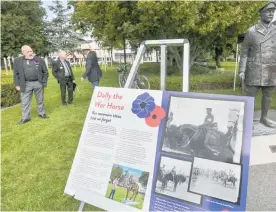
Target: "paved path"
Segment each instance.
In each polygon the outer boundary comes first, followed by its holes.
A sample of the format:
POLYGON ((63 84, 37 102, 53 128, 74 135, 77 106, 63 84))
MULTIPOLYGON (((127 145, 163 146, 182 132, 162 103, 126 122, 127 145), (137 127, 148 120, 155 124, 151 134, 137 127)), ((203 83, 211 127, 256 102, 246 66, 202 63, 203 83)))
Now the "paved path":
POLYGON ((258 136, 252 138, 251 149, 250 171, 249 176, 248 195, 247 204, 247 211, 276 211, 276 153, 272 153, 269 146, 276 145, 276 135, 270 135, 268 136, 258 136))

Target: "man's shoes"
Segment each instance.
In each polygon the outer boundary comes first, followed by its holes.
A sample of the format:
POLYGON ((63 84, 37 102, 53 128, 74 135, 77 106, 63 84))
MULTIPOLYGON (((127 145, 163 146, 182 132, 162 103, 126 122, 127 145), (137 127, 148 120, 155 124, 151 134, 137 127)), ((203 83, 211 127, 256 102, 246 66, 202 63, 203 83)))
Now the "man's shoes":
POLYGON ((41 118, 46 119, 50 118, 45 114, 41 115, 38 116, 41 118))
POLYGON ((66 107, 68 105, 66 103, 62 103, 62 106, 66 107))
POLYGON ((20 120, 17 124, 24 124, 30 121, 30 119, 28 119, 22 120, 24 119, 20 120))
POLYGON ((70 103, 70 105, 74 103, 72 102, 68 102, 69 105, 70 103))

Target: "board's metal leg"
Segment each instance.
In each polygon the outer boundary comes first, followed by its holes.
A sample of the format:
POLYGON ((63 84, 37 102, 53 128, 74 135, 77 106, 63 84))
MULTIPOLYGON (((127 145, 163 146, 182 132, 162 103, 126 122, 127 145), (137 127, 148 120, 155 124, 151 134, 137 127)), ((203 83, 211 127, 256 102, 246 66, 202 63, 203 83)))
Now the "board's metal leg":
POLYGON ((182 91, 185 92, 189 92, 189 74, 190 58, 190 47, 189 43, 185 43, 184 45, 183 56, 183 80, 182 91))
POLYGON ((78 211, 78 212, 82 212, 83 211, 85 206, 85 202, 81 201, 78 211))
POLYGON ((138 70, 139 64, 141 60, 146 49, 144 42, 143 44, 141 44, 139 48, 133 64, 131 68, 130 72, 124 87, 127 88, 131 88, 133 82, 135 78, 136 74, 138 70))
POLYGON ((165 90, 166 88, 166 77, 167 61, 167 45, 161 45, 161 66, 160 64, 161 75, 160 86, 160 90, 165 90))

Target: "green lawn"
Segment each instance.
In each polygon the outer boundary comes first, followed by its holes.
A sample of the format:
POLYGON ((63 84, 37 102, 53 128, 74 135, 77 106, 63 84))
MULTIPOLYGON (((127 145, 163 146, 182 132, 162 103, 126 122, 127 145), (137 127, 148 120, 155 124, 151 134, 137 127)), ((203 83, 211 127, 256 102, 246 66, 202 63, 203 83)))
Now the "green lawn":
MULTIPOLYGON (((114 199, 112 200, 122 203, 122 198, 125 198, 126 196, 126 188, 121 187, 117 187, 116 190, 115 194, 114 195, 114 199)), ((139 209, 142 209, 143 206, 144 196, 143 196, 140 194, 139 193, 136 197, 135 201, 138 202, 140 202, 140 204, 132 206, 137 208, 139 209)), ((106 193, 106 197, 108 198, 112 188, 112 185, 110 184, 109 183, 108 188, 106 193)), ((128 198, 129 200, 130 196, 131 198, 133 194, 131 191, 128 198)))
MULTIPOLYGON (((230 72, 234 72, 235 70, 235 62, 221 62, 222 69, 223 68, 225 69, 223 70, 230 72)), ((211 65, 215 66, 216 65, 215 62, 212 62, 211 65)))
MULTIPOLYGON (((12 210, 29 211, 72 211, 78 209, 79 202, 72 197, 67 195, 63 195, 63 193, 80 136, 92 93, 91 85, 88 81, 80 82, 80 78, 83 71, 79 69, 75 72, 76 80, 80 90, 81 96, 78 92, 74 94, 74 105, 65 108, 61 106, 59 86, 54 78, 50 75, 48 87, 45 91, 45 102, 47 113, 50 117, 47 121, 37 117, 35 105, 35 99, 33 99, 32 116, 32 121, 24 125, 15 125, 21 118, 20 105, 2 111, 2 123, 1 127, 2 133, 2 174, 1 183, 2 211, 12 210)), ((117 74, 115 68, 109 68, 103 75, 102 86, 106 86, 117 87, 117 74)), ((215 91, 205 91, 203 92, 228 94, 240 94, 229 90, 219 90, 215 91)), ((260 95, 256 104, 257 108, 260 108, 260 95)), ((274 95, 273 107, 276 108, 276 96, 274 95)), ((85 210, 97 210, 90 206, 85 210)))
MULTIPOLYGON (((74 94, 74 105, 65 108, 61 106, 60 93, 59 86, 54 78, 50 75, 48 87, 45 91, 45 99, 46 111, 50 119, 44 120, 37 117, 35 102, 35 98, 33 98, 32 117, 32 121, 23 125, 15 125, 21 119, 21 115, 20 105, 2 111, 2 180, 2 210, 20 210, 24 211, 37 210, 63 211, 65 210, 72 211, 78 209, 79 202, 72 197, 63 194, 63 192, 80 136, 92 93, 91 85, 88 81, 80 82, 81 75, 82 71, 75 72, 76 80, 80 90, 81 96, 78 92, 74 94)), ((110 69, 104 73, 104 78, 101 85, 113 86, 117 85, 115 69, 110 69)), ((86 209, 92 209, 91 207, 86 209)))

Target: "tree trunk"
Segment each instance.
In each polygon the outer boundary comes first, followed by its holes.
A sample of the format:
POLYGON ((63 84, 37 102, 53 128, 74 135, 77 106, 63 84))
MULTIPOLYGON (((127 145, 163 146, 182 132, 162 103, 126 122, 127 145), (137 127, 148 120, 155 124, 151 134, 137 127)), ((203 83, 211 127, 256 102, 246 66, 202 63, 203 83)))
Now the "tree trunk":
MULTIPOLYGON (((172 54, 171 56, 173 61, 173 58, 176 62, 176 64, 182 74, 183 66, 183 56, 181 57, 180 51, 178 49, 174 49, 171 47, 169 47, 170 53, 172 54)), ((190 56, 189 67, 191 67, 193 65, 196 58, 196 56, 197 58, 200 52, 199 49, 195 44, 190 50, 190 56)))
POLYGON ((215 59, 217 68, 221 68, 221 63, 220 58, 221 60, 220 56, 222 55, 222 47, 218 46, 216 46, 215 49, 215 59))
POLYGON ((215 59, 216 63, 216 67, 221 68, 221 65, 220 56, 216 56, 215 59))
POLYGON ((171 54, 168 59, 168 64, 169 66, 173 66, 173 56, 171 54))
POLYGON ((123 38, 123 42, 124 54, 124 65, 126 65, 126 42, 125 38, 123 38))
POLYGON ((111 47, 111 67, 113 63, 114 62, 113 59, 113 47, 111 47))
POLYGON ((172 62, 174 58, 175 59, 177 66, 180 70, 182 70, 182 66, 184 64, 182 64, 183 62, 179 52, 177 48, 172 48, 174 47, 169 46, 169 50, 171 54, 172 62))
MULTIPOLYGON (((189 60, 190 58, 189 65, 189 69, 193 65, 195 60, 198 56, 201 48, 205 47, 206 50, 207 48, 208 50, 209 46, 205 44, 206 43, 205 39, 202 39, 191 34, 190 36, 187 35, 183 37, 185 37, 189 38, 190 46, 190 51, 189 60), (200 41, 204 40, 204 42, 205 43, 200 45, 200 41)), ((175 50, 171 47, 169 45, 168 49, 172 55, 173 58, 175 58, 176 62, 177 65, 180 70, 181 74, 182 73, 183 61, 183 55, 181 58, 180 50, 177 49, 175 50)), ((162 35, 162 39, 167 39, 167 37, 165 33, 163 31, 162 35)), ((211 43, 214 41, 212 40, 209 42, 211 43)), ((214 40, 215 38, 215 36, 211 36, 213 37, 214 40)))

